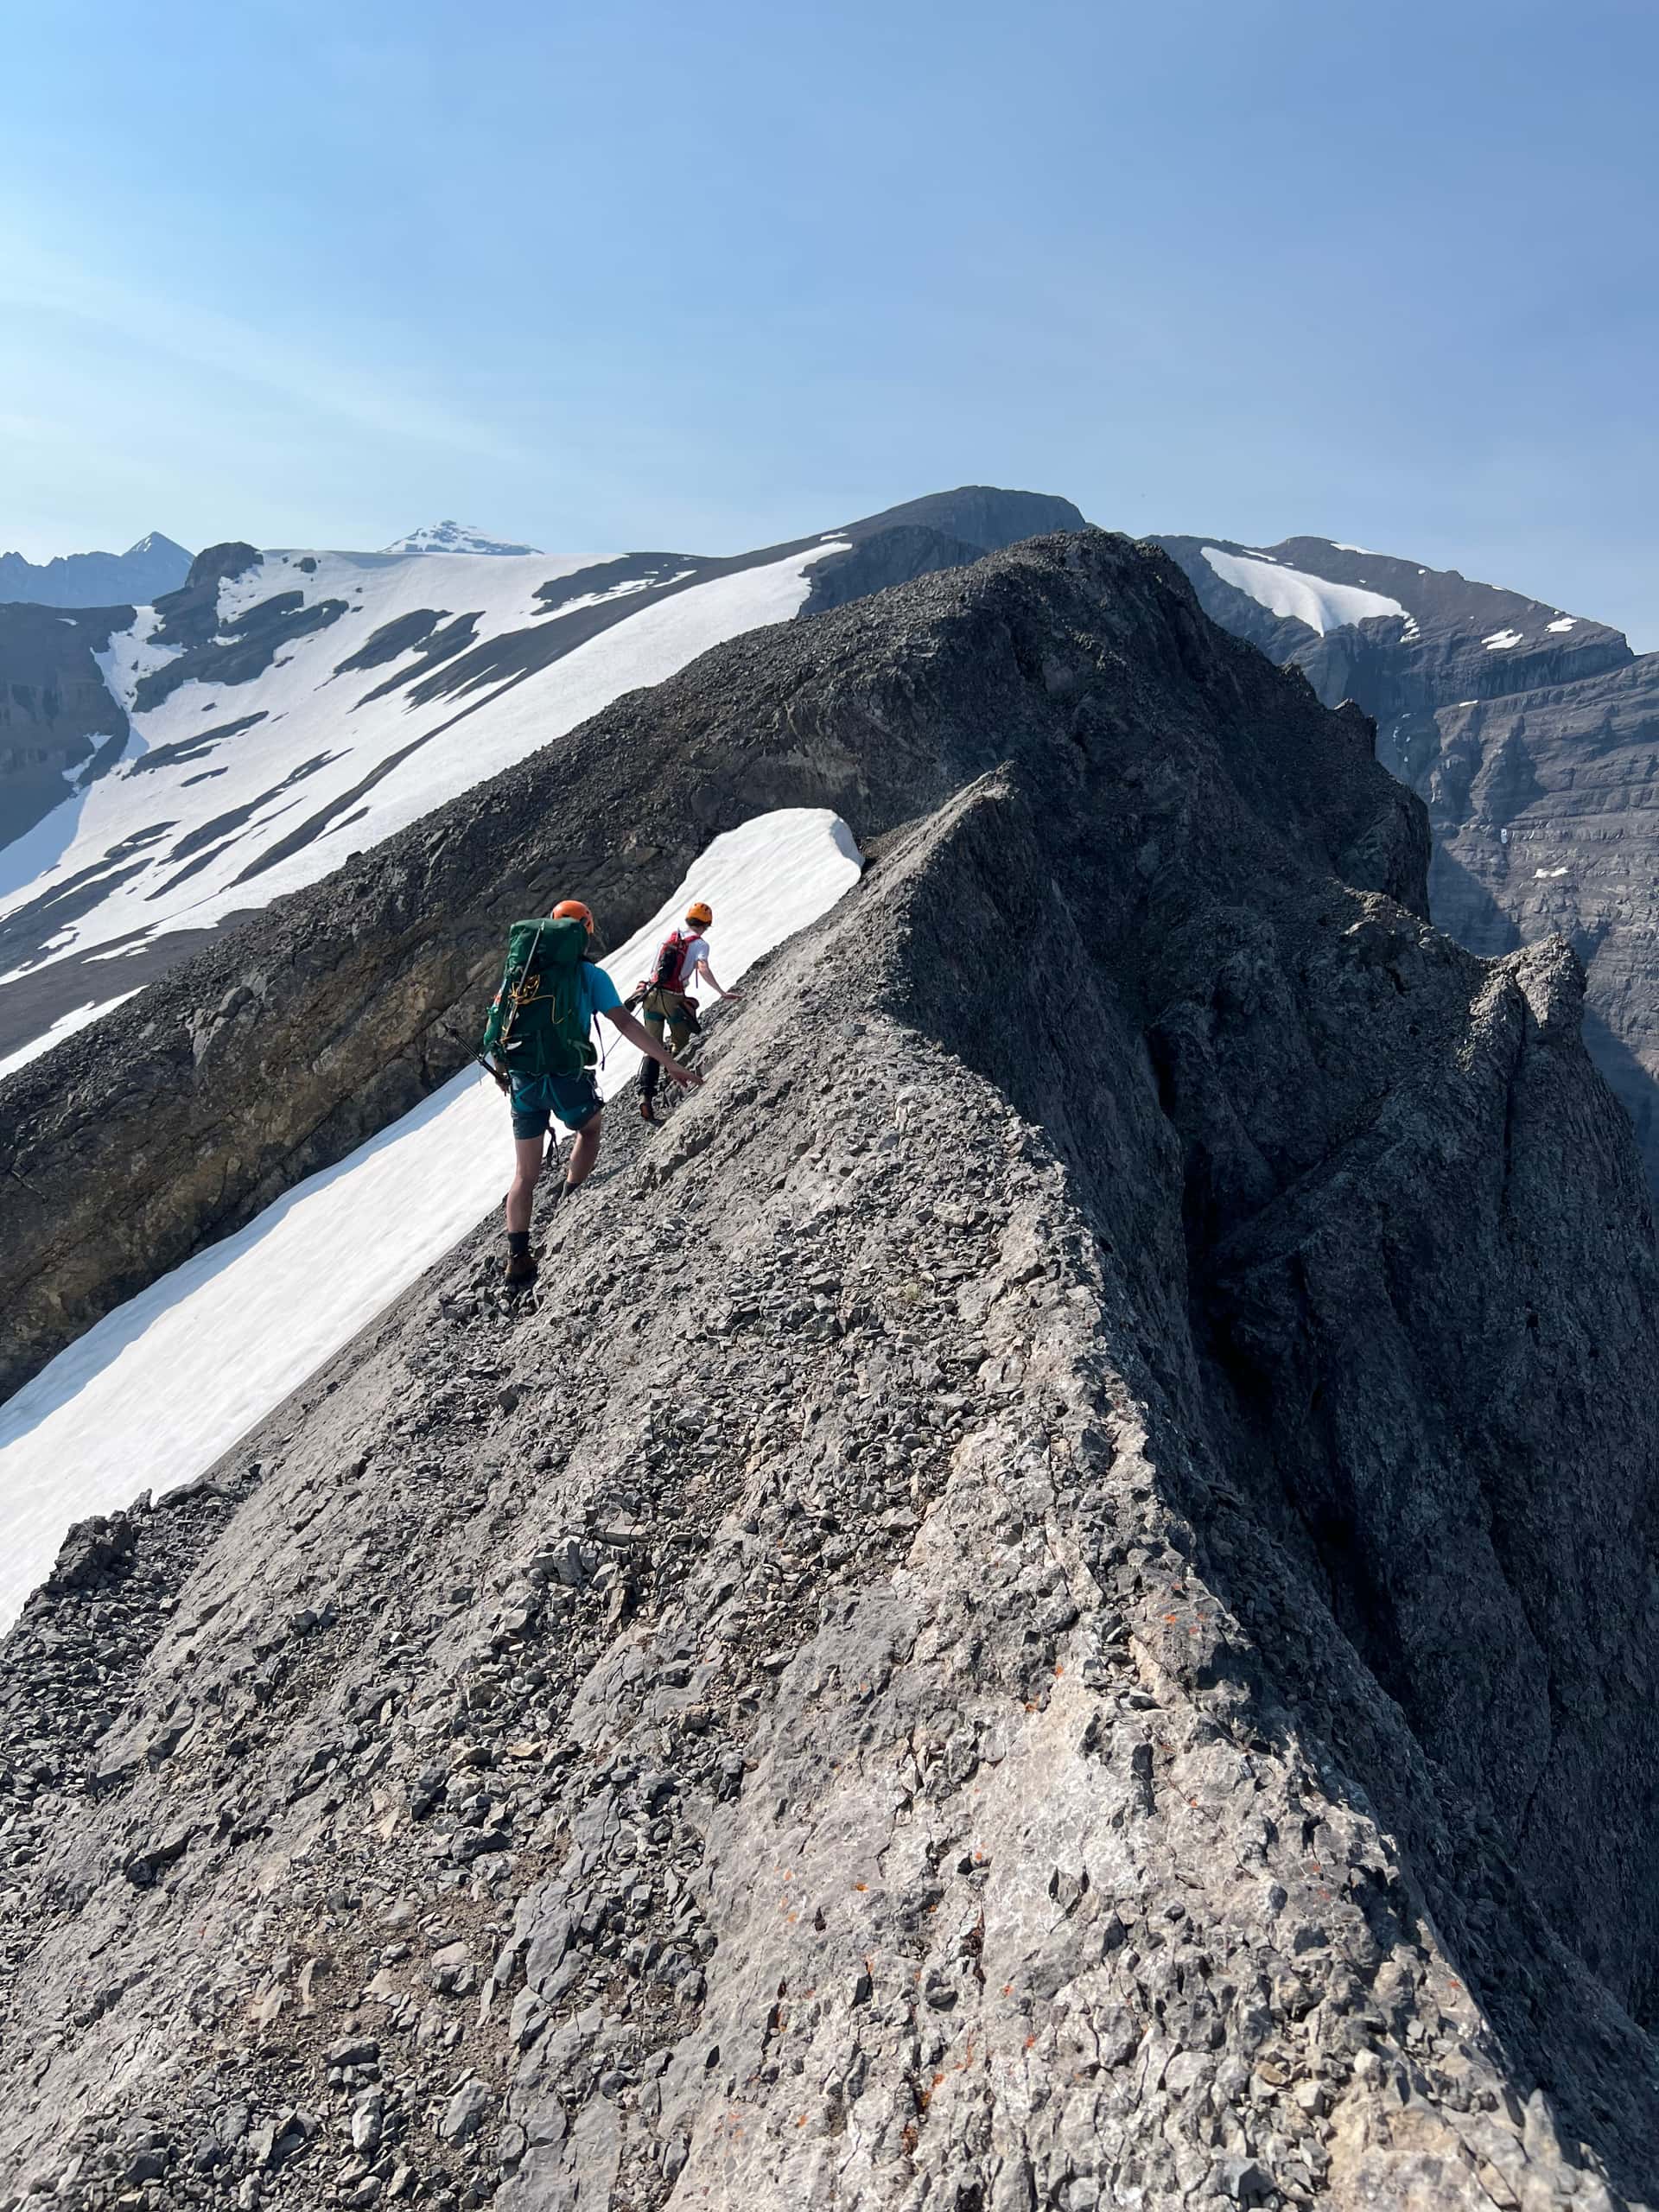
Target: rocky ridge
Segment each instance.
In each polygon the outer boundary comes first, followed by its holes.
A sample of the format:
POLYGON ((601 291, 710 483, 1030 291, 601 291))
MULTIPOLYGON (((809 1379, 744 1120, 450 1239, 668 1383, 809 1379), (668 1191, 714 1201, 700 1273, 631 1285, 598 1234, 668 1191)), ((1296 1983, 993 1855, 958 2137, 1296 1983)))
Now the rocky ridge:
POLYGON ((397 554, 264 552, 240 540, 207 547, 149 613, 123 607, 73 619, 43 608, 0 606, 0 842, 37 830, 0 860, 0 1064, 38 1042, 66 1013, 118 999, 181 963, 201 943, 269 903, 279 868, 289 889, 392 834, 408 817, 578 721, 607 698, 655 681, 721 637, 786 613, 835 606, 1046 530, 1083 526, 1074 506, 1046 496, 974 485, 768 548, 721 556, 650 550, 577 563, 498 544, 493 558, 435 544, 397 554))
MULTIPOLYGON (((615 944, 645 920, 711 836, 774 804, 827 805, 878 836, 1023 745, 1047 749, 1074 722, 1147 715, 1160 725, 1219 711, 1272 726, 1310 773, 1328 753, 1334 726, 1300 681, 1283 678, 1208 626, 1170 563, 1101 533, 1027 559, 1017 550, 883 594, 878 616, 869 598, 728 645, 647 694, 628 696, 563 740, 351 861, 321 885, 273 903, 254 928, 209 948, 0 1089, 0 1390, 13 1388, 99 1315, 413 1106, 472 1057, 505 920, 580 880, 615 944), (1088 645, 1054 647, 1049 625, 1074 612, 1088 645), (931 722, 917 727, 916 697, 926 697, 931 722)), ((1395 813, 1408 843, 1418 817, 1380 777, 1357 792, 1344 770, 1331 778, 1319 834, 1351 843, 1386 830, 1374 875, 1357 849, 1347 863, 1364 880, 1394 890, 1395 813)), ((1369 756, 1370 735, 1356 722, 1342 743, 1369 756)))
POLYGON ((929 759, 943 789, 875 840, 875 867, 825 927, 783 950, 708 1047, 709 1081, 655 1138, 620 1131, 594 1183, 543 1221, 543 1295, 504 1305, 488 1228, 393 1308, 195 1491, 77 1534, 7 1646, 6 2017, 0 2169, 74 2204, 831 2207, 1605 2206, 1653 2196, 1659 1897, 1635 1840, 1654 1790, 1654 1243, 1629 1130, 1576 1039, 1582 975, 1559 945, 1482 963, 1424 921, 1421 815, 1370 761, 1368 731, 1206 627, 1156 557, 1096 537, 1056 541, 710 657, 666 701, 684 743, 729 723, 769 778, 766 704, 869 816, 929 759))

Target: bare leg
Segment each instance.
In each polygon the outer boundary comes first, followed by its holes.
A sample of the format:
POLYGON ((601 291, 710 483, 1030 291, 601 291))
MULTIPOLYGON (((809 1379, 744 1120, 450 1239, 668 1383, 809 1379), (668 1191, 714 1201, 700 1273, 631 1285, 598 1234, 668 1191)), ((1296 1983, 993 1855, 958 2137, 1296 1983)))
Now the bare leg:
POLYGON ((591 1172, 598 1158, 602 1132, 602 1114, 595 1113, 578 1131, 573 1141, 566 1171, 566 1187, 573 1189, 582 1182, 591 1172))
POLYGON ((515 1172, 505 1201, 505 1225, 509 1234, 527 1231, 531 1224, 533 1193, 542 1169, 545 1141, 540 1137, 515 1140, 515 1172))

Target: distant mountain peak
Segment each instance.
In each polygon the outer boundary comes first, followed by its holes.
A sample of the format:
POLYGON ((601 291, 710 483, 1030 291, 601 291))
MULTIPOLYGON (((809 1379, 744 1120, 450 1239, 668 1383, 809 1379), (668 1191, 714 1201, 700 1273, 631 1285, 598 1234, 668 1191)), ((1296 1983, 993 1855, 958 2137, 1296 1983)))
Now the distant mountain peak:
POLYGON ((525 544, 494 540, 471 526, 461 524, 452 518, 413 530, 383 550, 386 552, 412 554, 442 553, 499 556, 533 555, 543 550, 525 544))
POLYGON ((100 550, 55 556, 41 563, 32 563, 18 552, 0 552, 0 601, 67 607, 101 607, 122 604, 146 605, 183 583, 191 564, 190 552, 159 532, 151 531, 120 555, 100 550))
POLYGON ((122 558, 130 559, 138 556, 170 555, 181 557, 188 563, 193 557, 188 550, 161 531, 150 531, 130 546, 122 558))

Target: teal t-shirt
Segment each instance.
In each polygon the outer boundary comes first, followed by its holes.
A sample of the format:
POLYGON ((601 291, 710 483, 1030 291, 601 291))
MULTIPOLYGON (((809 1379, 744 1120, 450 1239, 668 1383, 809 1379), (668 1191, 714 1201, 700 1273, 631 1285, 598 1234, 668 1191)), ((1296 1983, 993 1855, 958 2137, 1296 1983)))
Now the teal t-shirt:
POLYGON ((620 1007, 620 995, 617 987, 604 968, 594 963, 584 961, 579 971, 579 986, 585 1028, 590 1030, 597 1015, 620 1007))

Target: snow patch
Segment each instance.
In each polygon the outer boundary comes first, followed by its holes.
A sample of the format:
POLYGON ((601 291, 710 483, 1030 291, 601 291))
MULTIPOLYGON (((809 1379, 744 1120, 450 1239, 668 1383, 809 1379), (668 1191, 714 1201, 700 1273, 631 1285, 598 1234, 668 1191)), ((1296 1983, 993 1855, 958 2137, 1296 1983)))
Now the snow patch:
POLYGON ((1243 592, 1277 616, 1296 620, 1322 636, 1332 629, 1381 617, 1406 617, 1408 612, 1399 601, 1371 590, 1341 584, 1257 557, 1233 555, 1206 545, 1202 556, 1222 581, 1243 592))
POLYGON ((152 948, 146 933, 134 942, 118 944, 110 949, 92 953, 87 956, 89 961, 101 962, 126 957, 149 951, 152 948))
POLYGON ((111 696, 127 715, 131 715, 137 683, 141 678, 175 659, 183 648, 155 644, 152 639, 162 620, 154 607, 137 609, 135 621, 129 629, 112 636, 105 651, 92 655, 111 696))
MULTIPOLYGON (((658 580, 653 576, 625 581, 602 591, 582 594, 542 611, 543 619, 556 620, 585 609, 658 588, 658 580)), ((677 576, 668 581, 679 581, 677 576)), ((695 572, 684 571, 682 575, 695 572)))
MULTIPOLYGON (((512 1166, 507 1110, 493 1081, 469 1070, 335 1166, 298 1185, 240 1231, 199 1254, 100 1321, 0 1408, 0 1629, 48 1570, 71 1522, 124 1506, 143 1486, 168 1491, 198 1476, 499 1204, 512 1166)), ((694 896, 708 899, 717 915, 715 958, 722 983, 733 984, 760 956, 821 916, 857 882, 862 861, 849 827, 828 810, 788 809, 763 815, 715 839, 652 920, 603 963, 624 995, 647 971, 652 952, 694 896)), ((637 1072, 638 1052, 615 1039, 601 1070, 601 1090, 612 1096, 637 1072)))
POLYGON ((1571 631, 1576 625, 1577 618, 1561 617, 1548 623, 1546 626, 1548 632, 1554 633, 1563 633, 1571 631))
POLYGON ((1482 639, 1483 646, 1489 651, 1509 650, 1522 642, 1522 632, 1511 629, 1503 629, 1482 639))
POLYGON ((1535 879, 1553 879, 1566 875, 1568 871, 1566 866, 1559 866, 1552 869, 1541 868, 1535 870, 1535 879))

